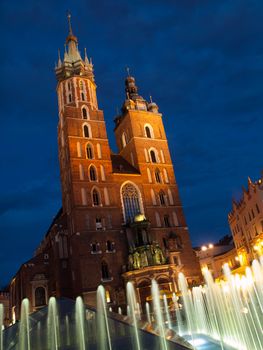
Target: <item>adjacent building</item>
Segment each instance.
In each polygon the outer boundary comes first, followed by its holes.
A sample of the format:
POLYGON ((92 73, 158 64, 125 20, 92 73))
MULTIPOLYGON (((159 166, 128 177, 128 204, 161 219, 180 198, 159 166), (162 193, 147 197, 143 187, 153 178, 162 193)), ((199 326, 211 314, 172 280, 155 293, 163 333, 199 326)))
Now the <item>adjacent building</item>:
POLYGON ((240 266, 239 262, 237 258, 237 252, 233 240, 232 236, 227 235, 214 244, 210 243, 194 249, 199 260, 201 270, 205 269, 209 269, 215 279, 219 278, 223 276, 223 268, 224 264, 228 264, 229 267, 235 272, 240 266))
POLYGON ((177 276, 180 271, 184 272, 190 285, 200 282, 200 268, 192 247, 175 176, 162 116, 156 103, 148 101, 139 94, 134 77, 128 75, 125 80, 125 97, 120 114, 115 117, 115 136, 118 149, 116 154, 110 149, 103 112, 98 105, 93 65, 86 52, 83 59, 78 48, 78 41, 72 30, 69 17, 69 33, 67 37, 64 58, 59 57, 56 69, 59 120, 58 125, 58 142, 62 195, 62 207, 37 250, 34 258, 22 265, 19 271, 10 284, 12 318, 18 318, 20 303, 23 297, 29 297, 33 310, 46 305, 49 296, 64 296, 74 298, 79 295, 83 296, 85 303, 94 305, 96 300, 96 288, 102 283, 106 290, 107 302, 117 306, 125 303, 125 282, 132 280, 142 305, 150 293, 151 278, 155 278, 163 290, 176 291, 177 276))
POLYGON ((233 237, 239 261, 242 266, 249 265, 253 259, 257 258, 263 254, 263 176, 253 183, 249 177, 248 180, 248 189, 243 188, 242 199, 238 201, 233 200, 233 209, 228 215, 228 220, 233 237))
POLYGON ((4 326, 8 326, 10 324, 9 313, 9 295, 8 291, 1 291, 0 289, 0 304, 4 305, 3 306, 4 312, 3 318, 3 322, 4 326))

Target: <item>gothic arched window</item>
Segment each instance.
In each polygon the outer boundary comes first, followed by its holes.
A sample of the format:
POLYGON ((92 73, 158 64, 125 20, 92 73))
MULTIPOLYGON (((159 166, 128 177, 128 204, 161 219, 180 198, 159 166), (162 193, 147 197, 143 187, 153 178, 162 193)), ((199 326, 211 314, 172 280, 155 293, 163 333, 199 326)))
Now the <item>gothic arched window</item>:
POLYGON ((160 191, 159 194, 160 204, 162 205, 166 205, 165 197, 165 193, 162 191, 160 191))
POLYGON ((110 277, 108 265, 105 261, 102 261, 101 267, 102 279, 105 280, 109 279, 110 277))
POLYGON ((127 222, 133 222, 135 216, 138 214, 142 213, 143 210, 142 210, 140 202, 140 194, 139 192, 133 184, 129 183, 128 183, 123 186, 121 194, 123 202, 124 215, 126 223, 127 222))
POLYGON ((46 305, 46 291, 44 287, 37 287, 35 290, 35 306, 37 307, 46 305))
POLYGON ((155 178, 157 183, 161 183, 161 175, 159 170, 158 168, 155 172, 155 178))
POLYGON ((156 155, 154 150, 151 150, 150 153, 150 157, 152 162, 154 163, 158 162, 157 161, 156 155))
POLYGON ((99 206, 100 204, 100 197, 99 193, 95 188, 92 192, 92 197, 93 205, 95 206, 99 206))
POLYGON ((94 166, 90 166, 89 173, 90 182, 91 181, 96 181, 97 179, 97 174, 96 170, 94 166))
POLYGON ((82 111, 82 118, 85 119, 89 119, 88 116, 88 112, 85 106, 84 108, 83 106, 82 111))
POLYGON ((86 148, 86 152, 88 160, 89 159, 93 159, 94 157, 93 149, 91 145, 92 144, 88 144, 86 148))
POLYGON ((90 133, 90 129, 88 125, 84 125, 83 129, 84 137, 89 138, 91 137, 90 133))

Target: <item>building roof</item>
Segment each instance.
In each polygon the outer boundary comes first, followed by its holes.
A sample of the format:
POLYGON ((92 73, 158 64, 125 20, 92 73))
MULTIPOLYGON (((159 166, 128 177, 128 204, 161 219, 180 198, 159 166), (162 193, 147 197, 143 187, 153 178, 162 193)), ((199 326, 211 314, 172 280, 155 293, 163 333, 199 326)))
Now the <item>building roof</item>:
POLYGON ((111 159, 112 163, 113 173, 128 174, 139 174, 141 173, 121 156, 122 155, 116 154, 111 154, 111 159))

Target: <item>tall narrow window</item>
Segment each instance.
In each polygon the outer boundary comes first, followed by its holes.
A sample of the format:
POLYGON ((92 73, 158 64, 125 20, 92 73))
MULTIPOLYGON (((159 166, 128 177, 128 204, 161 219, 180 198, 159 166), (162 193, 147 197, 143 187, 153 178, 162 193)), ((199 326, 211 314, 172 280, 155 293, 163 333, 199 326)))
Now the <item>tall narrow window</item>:
POLYGON ((161 183, 161 175, 159 170, 158 168, 155 172, 155 178, 157 183, 161 183))
POLYGON ((92 192, 92 198, 94 207, 95 206, 99 206, 100 204, 100 197, 99 193, 95 188, 92 192))
POLYGON ((81 94, 81 100, 84 101, 85 101, 85 96, 83 92, 81 94))
POLYGON ((134 218, 137 214, 143 213, 143 209, 141 205, 140 194, 136 187, 130 183, 126 183, 122 188, 121 194, 122 196, 124 213, 124 217, 126 222, 133 222, 134 218))
POLYGON ((159 194, 160 203, 163 207, 164 206, 166 205, 165 194, 163 191, 160 191, 159 194))
POLYGON ((83 107, 82 110, 82 118, 85 119, 90 119, 88 117, 89 115, 86 107, 83 107))
POLYGON ((149 138, 151 138, 151 136, 152 138, 150 129, 147 125, 145 128, 146 137, 149 138))
POLYGON ((92 164, 92 166, 90 166, 89 171, 89 175, 90 181, 97 181, 97 173, 95 168, 92 164))
POLYGON ((94 158, 93 153, 93 149, 91 145, 89 143, 86 148, 86 152, 88 160, 89 159, 93 159, 94 158))
POLYGON ((105 280, 109 279, 110 277, 108 265, 104 260, 101 265, 101 267, 102 279, 105 280))
POLYGON ((169 215, 164 215, 164 226, 166 227, 170 227, 170 224, 169 215))
POLYGON ((72 98, 71 94, 68 95, 69 101, 70 104, 72 102, 72 98))
POLYGON ((89 138, 91 137, 90 133, 90 129, 88 125, 84 125, 83 129, 84 137, 89 138))
POLYGON ((114 247, 115 249, 115 245, 113 241, 107 240, 106 245, 106 251, 109 252, 113 252, 115 251, 114 247))
POLYGON ((144 133, 145 137, 150 138, 154 138, 153 129, 151 125, 150 124, 146 124, 144 127, 144 133))
POLYGON ((151 150, 150 153, 150 157, 152 162, 154 163, 158 162, 157 161, 156 155, 154 150, 151 150))

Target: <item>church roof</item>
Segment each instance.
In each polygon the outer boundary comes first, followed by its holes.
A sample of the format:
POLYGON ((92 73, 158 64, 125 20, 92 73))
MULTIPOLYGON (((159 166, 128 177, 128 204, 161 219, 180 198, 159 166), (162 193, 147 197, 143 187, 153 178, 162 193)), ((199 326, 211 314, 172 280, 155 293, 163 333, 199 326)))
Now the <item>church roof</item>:
POLYGON ((111 154, 111 159, 112 163, 113 173, 134 174, 140 174, 140 172, 128 162, 120 155, 116 154, 111 154))

